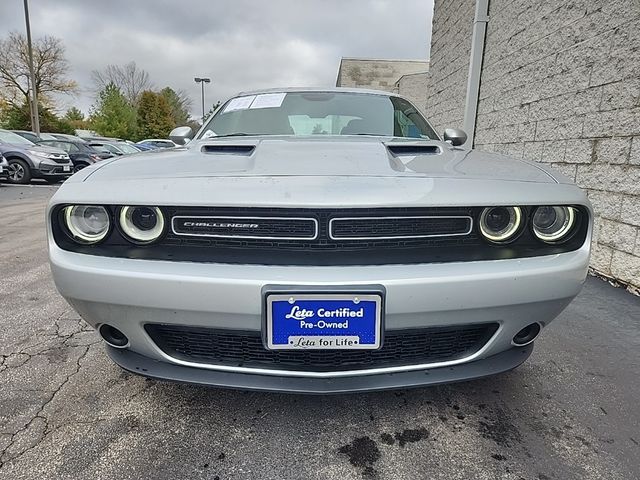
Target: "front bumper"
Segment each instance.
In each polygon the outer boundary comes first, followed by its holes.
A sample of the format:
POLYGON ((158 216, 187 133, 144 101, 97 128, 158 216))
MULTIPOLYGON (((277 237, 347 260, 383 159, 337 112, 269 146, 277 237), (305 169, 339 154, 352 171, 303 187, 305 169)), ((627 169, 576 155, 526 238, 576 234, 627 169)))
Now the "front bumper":
POLYGON ((558 315, 579 292, 586 276, 589 257, 589 242, 578 250, 557 255, 509 260, 432 264, 347 267, 309 267, 212 264, 110 258, 74 253, 60 249, 50 237, 49 247, 52 271, 58 289, 88 323, 94 326, 107 323, 121 330, 130 340, 128 348, 110 355, 125 368, 161 378, 248 388, 318 392, 399 387, 468 379, 514 368, 527 357, 519 353, 530 349, 514 349, 511 340, 518 331, 530 323, 539 322, 545 326, 558 315), (385 330, 490 322, 499 322, 500 328, 481 350, 466 358, 429 365, 410 365, 389 370, 337 372, 315 372, 254 369, 247 367, 204 364, 175 359, 166 354, 153 342, 144 329, 145 323, 163 323, 260 332, 262 325, 262 288, 266 285, 332 286, 354 287, 376 284, 386 288, 385 330))
POLYGON ((498 374, 514 369, 526 360, 533 350, 533 344, 523 347, 515 347, 487 358, 453 366, 390 374, 367 375, 355 377, 322 378, 278 377, 241 373, 215 371, 181 366, 151 359, 127 350, 117 349, 107 346, 107 351, 111 359, 124 369, 134 373, 158 379, 204 385, 213 385, 226 388, 239 388, 244 390, 273 391, 292 393, 320 394, 358 392, 415 387, 465 381, 498 374))
POLYGON ((65 165, 42 165, 42 163, 39 167, 32 170, 32 176, 35 178, 61 178, 70 177, 73 173, 73 164, 65 165), (67 167, 71 170, 65 171, 65 167, 67 167))

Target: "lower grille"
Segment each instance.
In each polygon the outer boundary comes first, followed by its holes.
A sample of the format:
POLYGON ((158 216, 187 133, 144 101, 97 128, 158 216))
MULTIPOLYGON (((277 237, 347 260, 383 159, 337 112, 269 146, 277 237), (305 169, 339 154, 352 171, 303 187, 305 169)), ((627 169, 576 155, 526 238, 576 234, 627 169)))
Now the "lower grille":
POLYGON ((216 365, 234 366, 315 372, 356 370, 422 364, 455 360, 467 357, 479 351, 499 328, 497 322, 446 327, 435 327, 407 330, 393 330, 385 332, 382 349, 376 350, 340 350, 272 351, 265 349, 259 332, 245 332, 166 324, 146 324, 145 329, 152 339, 164 353, 179 360, 216 365))
POLYGON ((351 239, 355 240, 362 239, 390 239, 413 238, 443 237, 467 235, 472 232, 472 218, 468 216, 441 216, 410 217, 383 217, 335 218, 330 221, 330 235, 333 240, 351 239))

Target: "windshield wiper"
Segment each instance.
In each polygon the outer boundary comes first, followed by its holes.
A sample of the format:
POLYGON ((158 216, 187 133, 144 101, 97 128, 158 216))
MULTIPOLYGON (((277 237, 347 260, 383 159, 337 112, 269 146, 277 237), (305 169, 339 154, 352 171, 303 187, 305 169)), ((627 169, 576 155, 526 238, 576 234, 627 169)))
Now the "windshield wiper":
POLYGON ((227 137, 244 136, 263 136, 270 135, 272 134, 256 133, 235 132, 233 133, 221 135, 216 135, 209 137, 205 138, 208 139, 223 138, 227 137))
POLYGON ((368 136, 388 137, 393 135, 386 134, 370 133, 356 133, 354 134, 344 134, 347 135, 368 136))

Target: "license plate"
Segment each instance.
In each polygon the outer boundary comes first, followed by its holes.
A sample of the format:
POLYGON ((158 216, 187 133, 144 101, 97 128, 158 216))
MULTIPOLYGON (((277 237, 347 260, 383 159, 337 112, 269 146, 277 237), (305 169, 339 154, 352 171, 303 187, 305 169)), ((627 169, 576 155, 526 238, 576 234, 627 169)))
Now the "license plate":
POLYGON ((381 348, 382 316, 382 294, 359 293, 332 293, 289 293, 266 294, 266 319, 265 332, 266 348, 274 350, 323 349, 327 350, 350 349, 377 349, 381 348))
POLYGON ((63 170, 64 172, 68 172, 71 171, 71 167, 69 166, 63 166, 63 170))

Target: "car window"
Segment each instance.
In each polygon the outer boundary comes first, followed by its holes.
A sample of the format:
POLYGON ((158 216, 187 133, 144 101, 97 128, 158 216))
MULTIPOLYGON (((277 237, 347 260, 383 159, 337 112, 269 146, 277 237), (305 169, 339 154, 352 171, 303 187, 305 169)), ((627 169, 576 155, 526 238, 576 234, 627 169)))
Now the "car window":
POLYGON ((61 149, 67 152, 68 153, 71 151, 70 146, 67 142, 55 141, 51 141, 53 142, 49 142, 50 145, 61 149))
POLYGON ((141 151, 136 148, 124 142, 122 142, 117 144, 117 147, 123 152, 129 154, 138 153, 141 151))
POLYGON ((112 145, 108 144, 97 144, 96 146, 101 149, 102 149, 110 153, 118 154, 121 153, 120 150, 112 145))
POLYGON ((420 124, 425 121, 415 108, 408 102, 398 97, 395 97, 391 99, 394 106, 394 136, 401 137, 421 138, 425 126, 420 124))
POLYGON ((366 135, 389 136, 438 139, 438 137, 423 116, 407 101, 399 97, 363 93, 341 92, 290 92, 288 93, 269 93, 237 97, 229 101, 218 110, 203 129, 199 138, 220 135, 366 135))
POLYGON ((28 146, 33 146, 34 144, 33 142, 12 132, 4 130, 0 130, 0 142, 28 146))
POLYGON ((36 134, 31 132, 22 132, 18 133, 15 133, 18 135, 29 140, 30 141, 35 143, 39 141, 40 140, 36 134))

